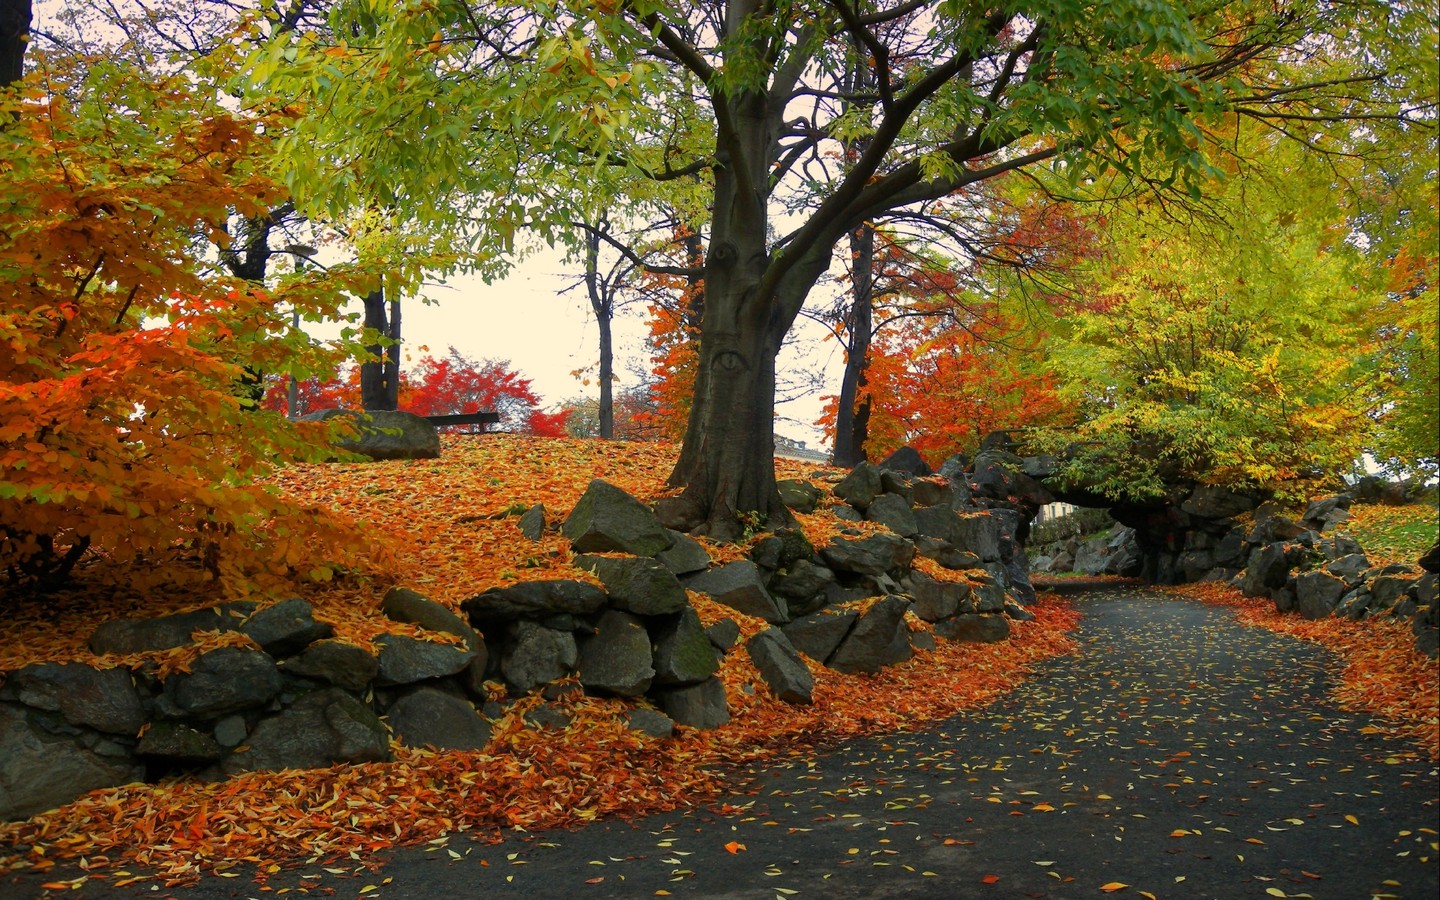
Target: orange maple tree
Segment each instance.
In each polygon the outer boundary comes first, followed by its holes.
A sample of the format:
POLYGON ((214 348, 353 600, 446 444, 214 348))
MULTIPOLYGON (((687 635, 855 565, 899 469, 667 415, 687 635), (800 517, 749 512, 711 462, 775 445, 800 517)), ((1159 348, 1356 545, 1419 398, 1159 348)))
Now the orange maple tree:
POLYGON ((281 293, 212 274, 200 236, 222 244, 231 214, 259 214, 282 198, 282 188, 261 172, 267 117, 236 115, 182 78, 152 84, 133 72, 90 59, 82 72, 43 60, 22 90, 0 94, 5 149, 0 172, 0 347, 0 543, 0 575, 29 588, 48 588, 65 579, 86 554, 118 562, 145 561, 129 570, 139 578, 157 578, 165 560, 183 557, 236 585, 301 570, 327 576, 324 560, 358 562, 360 544, 351 530, 313 506, 295 503, 256 483, 275 461, 306 457, 325 430, 293 428, 271 413, 250 409, 237 387, 245 370, 305 372, 325 355, 285 324, 292 308, 309 317, 333 316, 334 284, 359 274, 340 266, 325 283, 302 279, 281 293))

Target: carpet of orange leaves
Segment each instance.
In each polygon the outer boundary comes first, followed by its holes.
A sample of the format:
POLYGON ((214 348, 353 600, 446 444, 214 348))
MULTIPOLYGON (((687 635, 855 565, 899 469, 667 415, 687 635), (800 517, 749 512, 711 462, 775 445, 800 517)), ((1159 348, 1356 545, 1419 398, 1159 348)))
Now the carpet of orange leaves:
POLYGON ((1336 698, 1346 709, 1371 714, 1384 724, 1367 727, 1415 742, 1432 760, 1440 759, 1440 691, 1437 686, 1435 662, 1417 652, 1409 623, 1385 618, 1372 618, 1356 622, 1334 617, 1311 621, 1299 616, 1278 613, 1270 599, 1248 597, 1225 583, 1211 582, 1169 588, 1174 592, 1198 598, 1207 603, 1233 607, 1239 622, 1320 644, 1337 655, 1343 667, 1336 698))
MULTIPOLYGON (((123 865, 144 867, 166 884, 184 884, 204 872, 266 874, 288 864, 330 859, 361 861, 385 846, 423 844, 458 832, 491 841, 503 831, 569 827, 607 815, 629 816, 699 804, 716 796, 739 766, 809 752, 854 736, 905 730, 984 704, 1018 684, 1036 661, 1071 652, 1078 615, 1063 599, 1043 596, 1030 623, 1015 622, 1011 641, 967 646, 941 640, 939 648, 873 676, 841 674, 813 663, 814 705, 793 707, 773 699, 744 651, 729 652, 720 669, 731 703, 731 724, 707 733, 682 728, 672 740, 648 739, 624 728, 625 701, 573 695, 554 702, 574 719, 563 732, 536 732, 523 715, 542 701, 538 695, 517 699, 506 711, 486 752, 429 752, 392 745, 396 761, 318 770, 247 774, 214 784, 189 779, 96 792, 26 822, 0 826, 0 868, 51 867, 56 859, 82 857, 90 877, 118 884, 150 876, 130 875, 123 865)), ((513 515, 542 502, 552 525, 561 520, 595 476, 645 499, 660 496, 676 449, 669 445, 492 436, 447 438, 441 461, 293 467, 276 479, 285 493, 340 510, 372 529, 388 563, 384 571, 293 587, 342 638, 364 644, 381 632, 420 632, 379 615, 379 599, 391 584, 404 584, 450 606, 488 587, 532 579, 589 577, 572 566, 567 541, 549 533, 538 544, 520 537, 513 515)), ((153 591, 140 595, 113 588, 105 597, 78 590, 36 609, 18 609, 0 628, 0 672, 41 659, 78 660, 101 666, 139 663, 139 659, 94 656, 84 645, 99 616, 164 614, 219 599, 153 591)), ((691 597, 705 625, 732 616, 747 638, 767 625, 693 593, 691 597)), ((160 660, 165 668, 181 667, 202 649, 238 638, 213 634, 160 660)), ((822 540, 843 524, 826 512, 800 518, 811 540, 822 540)), ((776 460, 779 477, 835 477, 811 464, 776 460)), ((716 559, 738 558, 744 548, 711 546, 716 559)), ((929 627, 912 616, 912 631, 929 627)))

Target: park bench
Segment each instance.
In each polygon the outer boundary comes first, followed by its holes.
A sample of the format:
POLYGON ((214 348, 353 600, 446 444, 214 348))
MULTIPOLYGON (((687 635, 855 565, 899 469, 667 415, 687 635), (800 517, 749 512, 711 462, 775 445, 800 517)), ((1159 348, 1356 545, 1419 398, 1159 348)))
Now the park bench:
POLYGON ((487 431, 487 426, 500 423, 500 414, 496 412, 477 412, 462 414, 426 416, 427 421, 437 428, 450 426, 473 425, 479 425, 482 432, 487 431))

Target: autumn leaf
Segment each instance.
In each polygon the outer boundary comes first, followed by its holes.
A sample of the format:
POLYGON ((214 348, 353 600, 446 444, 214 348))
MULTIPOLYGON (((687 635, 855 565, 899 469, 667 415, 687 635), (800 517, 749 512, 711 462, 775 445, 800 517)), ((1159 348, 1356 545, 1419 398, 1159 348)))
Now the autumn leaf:
POLYGON ((724 849, 732 855, 747 849, 746 845, 735 841, 731 841, 724 844, 724 849))
POLYGON ((1104 892, 1111 893, 1123 890, 1129 887, 1127 884, 1118 882, 1110 882, 1100 886, 1099 890, 1104 892))

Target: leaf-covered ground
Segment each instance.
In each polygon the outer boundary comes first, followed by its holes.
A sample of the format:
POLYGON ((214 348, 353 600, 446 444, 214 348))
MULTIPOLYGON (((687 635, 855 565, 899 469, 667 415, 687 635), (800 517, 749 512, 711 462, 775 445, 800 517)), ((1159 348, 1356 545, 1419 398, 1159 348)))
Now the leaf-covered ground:
MULTIPOLYGON (((621 701, 575 696, 563 702, 576 721, 561 734, 537 732, 522 721, 539 697, 518 698, 498 725, 487 753, 429 753, 395 746, 396 762, 311 771, 245 775, 216 785, 187 780, 98 792, 25 823, 0 826, 7 869, 43 869, 63 859, 84 859, 83 881, 118 886, 136 879, 181 885, 203 872, 267 874, 298 863, 370 858, 382 848, 440 840, 462 831, 488 841, 507 831, 575 826, 608 815, 631 815, 694 805, 719 793, 726 772, 757 759, 800 754, 859 735, 900 731, 985 703, 1017 685, 1035 662, 1070 651, 1075 614, 1064 601, 1053 599, 1036 606, 1037 621, 1017 624, 1013 640, 995 645, 943 645, 879 676, 846 676, 813 664, 815 705, 797 708, 772 700, 745 653, 729 653, 721 669, 730 696, 732 723, 714 732, 685 731, 674 741, 647 740, 623 728, 621 701)), ((393 562, 389 573, 294 588, 347 640, 364 643, 383 631, 409 630, 378 615, 378 600, 392 583, 406 584, 450 605, 494 585, 539 578, 590 577, 571 567, 567 541, 551 534, 536 544, 519 535, 513 512, 543 501, 554 524, 570 509, 592 477, 601 477, 643 498, 658 496, 674 447, 588 441, 492 437, 449 439, 441 461, 294 467, 280 481, 289 494, 336 507, 372 527, 393 562)), ((158 614, 198 605, 211 598, 79 590, 45 606, 17 609, 0 631, 0 669, 43 659, 73 659, 103 666, 139 660, 91 655, 84 643, 102 616, 158 614)), ((733 616, 748 637, 766 624, 691 594, 703 622, 733 616)), ((163 666, 181 666, 201 650, 238 638, 227 634, 164 655, 163 666)), ((820 542, 840 522, 819 513, 800 522, 820 542)), ((780 461, 781 475, 809 475, 815 466, 780 461)), ((715 558, 737 558, 742 547, 710 547, 715 558)))
POLYGON ((1338 527, 1351 534, 1364 547, 1372 565, 1399 562, 1411 565, 1435 543, 1440 532, 1440 515, 1434 502, 1393 506, 1375 504, 1355 505, 1350 508, 1351 517, 1338 527))
MULTIPOLYGON (((1080 595, 1076 652, 1035 663, 1032 677, 994 702, 909 731, 853 739, 836 749, 780 763, 759 757, 707 803, 627 821, 608 819, 577 830, 507 835, 500 844, 473 843, 458 834, 401 850, 368 852, 278 872, 257 889, 242 866, 235 881, 211 876, 171 894, 143 882, 105 892, 116 897, 175 896, 195 900, 282 894, 395 897, 625 898, 663 896, 718 898, 1067 898, 1108 895, 1169 900, 1193 898, 1432 899, 1439 888, 1436 765, 1402 739, 1374 728, 1373 717, 1342 710, 1331 700, 1338 660, 1318 644, 1242 625, 1229 610, 1157 590, 1111 587, 1080 595)), ((903 699, 895 683, 877 713, 903 699)), ((0 882, 24 892, 39 877, 0 882)))

